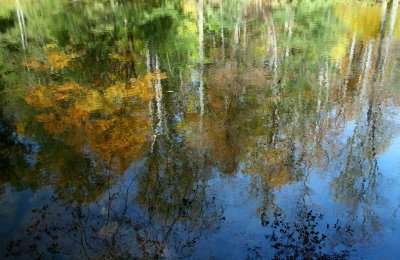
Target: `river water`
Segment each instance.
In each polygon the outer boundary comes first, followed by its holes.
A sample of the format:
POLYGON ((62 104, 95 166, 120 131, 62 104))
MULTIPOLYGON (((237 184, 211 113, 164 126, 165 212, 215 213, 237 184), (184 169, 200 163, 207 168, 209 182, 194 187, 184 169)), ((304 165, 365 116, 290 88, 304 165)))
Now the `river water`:
POLYGON ((58 259, 162 258, 227 259, 317 258, 400 259, 400 41, 399 0, 375 3, 332 1, 293 1, 289 4, 262 0, 142 0, 134 1, 112 0, 2 0, 0 8, 0 257, 58 259))

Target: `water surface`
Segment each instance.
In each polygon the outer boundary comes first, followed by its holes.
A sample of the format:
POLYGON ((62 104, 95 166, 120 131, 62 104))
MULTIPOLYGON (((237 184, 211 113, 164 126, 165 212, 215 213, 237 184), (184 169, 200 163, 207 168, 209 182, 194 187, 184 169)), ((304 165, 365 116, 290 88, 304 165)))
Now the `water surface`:
POLYGON ((297 257, 304 258, 400 258, 400 32, 397 0, 386 3, 326 1, 307 1, 289 4, 260 0, 141 0, 137 1, 107 0, 2 0, 0 6, 0 247, 1 258, 169 258, 263 259, 297 257))

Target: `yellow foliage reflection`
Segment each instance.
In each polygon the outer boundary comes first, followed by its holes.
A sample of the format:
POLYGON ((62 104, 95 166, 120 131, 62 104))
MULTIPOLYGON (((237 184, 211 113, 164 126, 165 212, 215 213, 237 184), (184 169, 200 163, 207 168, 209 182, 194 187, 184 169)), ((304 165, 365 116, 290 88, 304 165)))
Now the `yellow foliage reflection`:
POLYGON ((84 87, 76 83, 68 83, 59 86, 47 85, 35 86, 24 100, 37 110, 36 120, 44 125, 46 130, 64 142, 79 149, 89 147, 90 151, 94 153, 98 159, 105 162, 114 169, 123 170, 128 166, 127 162, 136 158, 140 151, 142 146, 147 140, 150 129, 148 102, 154 95, 151 85, 157 78, 165 78, 164 74, 148 74, 139 79, 132 79, 127 85, 118 82, 103 89, 92 89, 84 87))
POLYGON ((68 66, 72 60, 80 56, 79 54, 72 53, 68 54, 63 51, 56 50, 57 46, 53 44, 51 45, 46 46, 45 51, 45 57, 43 61, 35 59, 31 60, 24 61, 22 64, 24 66, 32 69, 58 71, 68 66))

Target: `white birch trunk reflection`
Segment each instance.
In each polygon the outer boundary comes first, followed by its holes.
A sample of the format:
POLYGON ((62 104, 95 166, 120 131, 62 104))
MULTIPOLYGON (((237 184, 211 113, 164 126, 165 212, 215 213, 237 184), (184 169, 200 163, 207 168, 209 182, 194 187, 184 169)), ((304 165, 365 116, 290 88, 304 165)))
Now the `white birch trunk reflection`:
POLYGON ((360 92, 359 97, 359 104, 362 106, 367 90, 367 87, 369 83, 370 73, 372 65, 373 52, 374 46, 374 40, 371 40, 368 45, 367 49, 367 53, 364 68, 363 81, 360 92))
POLYGON ((157 75, 156 77, 157 77, 155 85, 155 90, 157 107, 158 127, 158 134, 163 134, 164 132, 165 118, 163 104, 163 93, 161 81, 160 76, 160 68, 159 59, 157 55, 155 57, 155 71, 157 75))
POLYGON ((343 90, 342 95, 342 100, 344 101, 346 97, 348 84, 351 73, 352 68, 352 64, 354 56, 354 53, 357 39, 356 34, 356 32, 353 36, 349 54, 349 60, 347 68, 346 76, 345 77, 343 90))
POLYGON ((16 0, 16 3, 17 15, 20 31, 21 42, 23 49, 26 49, 27 45, 26 32, 25 20, 21 5, 19 0, 16 0))
POLYGON ((204 4, 203 0, 199 0, 199 10, 198 27, 199 49, 199 89, 200 117, 200 127, 202 128, 203 124, 204 108, 205 110, 204 99, 204 84, 203 80, 204 66, 204 4))
POLYGON ((386 39, 385 44, 383 58, 381 74, 381 84, 383 87, 385 79, 386 69, 388 58, 390 53, 391 43, 393 36, 395 25, 396 23, 398 10, 399 0, 394 0, 392 6, 392 8, 390 18, 390 23, 389 28, 388 35, 386 39))
POLYGON ((224 16, 223 12, 222 1, 220 3, 220 21, 221 35, 221 39, 222 43, 221 44, 222 60, 225 60, 225 44, 224 27, 223 22, 224 16))

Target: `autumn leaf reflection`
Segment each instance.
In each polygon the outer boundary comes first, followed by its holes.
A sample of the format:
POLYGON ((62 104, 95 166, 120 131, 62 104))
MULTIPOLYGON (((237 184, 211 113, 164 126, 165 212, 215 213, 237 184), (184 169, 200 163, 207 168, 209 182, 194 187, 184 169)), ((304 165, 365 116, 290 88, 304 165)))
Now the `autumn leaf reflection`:
POLYGON ((73 59, 78 58, 81 54, 73 53, 67 53, 64 51, 57 49, 57 44, 50 44, 45 47, 45 56, 43 60, 37 59, 27 60, 21 63, 22 65, 28 68, 32 69, 48 71, 56 72, 63 69, 67 67, 73 59))
POLYGON ((157 77, 165 78, 164 74, 155 74, 149 73, 138 79, 131 79, 128 84, 117 82, 102 89, 91 89, 76 83, 67 83, 57 86, 52 84, 35 86, 25 98, 25 102, 37 110, 36 120, 42 124, 46 130, 66 143, 80 149, 88 146, 98 159, 105 161, 113 168, 117 167, 120 171, 127 167, 127 160, 135 159, 148 139, 150 128, 150 123, 148 119, 148 106, 147 102, 153 98, 154 94, 151 84, 157 77))

